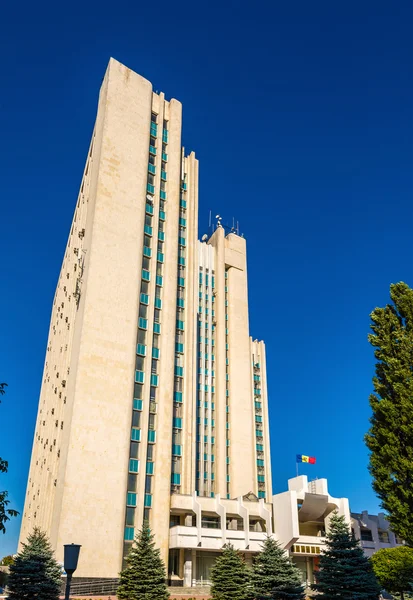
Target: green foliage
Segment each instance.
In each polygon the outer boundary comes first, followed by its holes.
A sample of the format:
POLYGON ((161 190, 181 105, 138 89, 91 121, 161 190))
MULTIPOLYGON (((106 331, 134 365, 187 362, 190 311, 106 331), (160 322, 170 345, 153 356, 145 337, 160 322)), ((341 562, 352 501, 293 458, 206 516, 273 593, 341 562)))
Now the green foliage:
POLYGON ((4 557, 3 558, 0 563, 0 565, 5 566, 10 566, 14 563, 14 559, 12 555, 8 555, 4 557))
POLYGON ((406 546, 382 549, 375 553, 371 558, 374 572, 382 587, 389 592, 398 592, 413 591, 413 549, 406 546))
POLYGON ((322 594, 326 600, 341 600, 345 599, 358 600, 377 600, 380 590, 370 562, 364 553, 359 543, 350 532, 349 527, 343 516, 338 516, 336 512, 331 518, 329 531, 326 537, 326 550, 320 555, 319 570, 316 574, 316 583, 311 587, 316 591, 322 594))
POLYGON ((300 581, 300 583, 295 583, 287 584, 273 589, 269 597, 272 600, 303 600, 306 598, 305 594, 303 590, 303 586, 300 581))
POLYGON ((230 544, 226 544, 221 555, 216 560, 211 573, 212 584, 211 589, 212 600, 247 600, 251 597, 250 586, 250 572, 244 560, 239 552, 230 544))
POLYGON ((374 355, 377 360, 373 381, 375 393, 370 395, 370 403, 373 413, 370 420, 371 426, 365 438, 367 446, 371 452, 369 469, 373 479, 373 487, 380 499, 383 507, 389 514, 389 521, 394 532, 409 544, 413 545, 413 379, 413 290, 406 284, 401 282, 390 286, 390 295, 393 303, 383 308, 376 308, 371 315, 373 334, 369 334, 369 342, 375 349, 374 355))
POLYGON ((10 502, 8 499, 8 492, 3 490, 0 494, 0 532, 3 532, 3 535, 6 532, 5 523, 10 520, 10 517, 14 517, 19 514, 17 510, 7 508, 10 502))
POLYGON ((58 600, 61 588, 61 569, 55 558, 46 534, 36 527, 29 536, 27 543, 23 545, 22 551, 18 554, 10 568, 10 573, 8 581, 8 587, 9 591, 8 596, 9 600, 30 600, 34 599, 39 600, 58 600))
POLYGON ((253 565, 252 574, 252 584, 255 598, 261 598, 302 600, 305 598, 299 570, 291 561, 283 550, 273 538, 267 537, 262 547, 262 552, 256 558, 253 565))
MULTIPOLYGON (((5 523, 10 520, 10 517, 18 516, 19 513, 16 510, 7 508, 10 502, 8 499, 8 491, 0 491, 0 532, 4 533, 6 532, 5 523)), ((8 462, 0 457, 0 473, 7 473, 8 469, 8 462)), ((5 383, 0 383, 0 396, 4 395, 6 390, 7 384, 5 383)))
POLYGON ((5 572, 1 570, 0 571, 0 587, 6 587, 8 580, 8 574, 5 572))
POLYGON ((155 548, 155 544, 148 524, 144 523, 137 535, 127 558, 127 566, 120 574, 120 582, 117 592, 117 597, 121 600, 166 600, 170 597, 166 584, 166 571, 165 566, 161 558, 159 549, 155 548))

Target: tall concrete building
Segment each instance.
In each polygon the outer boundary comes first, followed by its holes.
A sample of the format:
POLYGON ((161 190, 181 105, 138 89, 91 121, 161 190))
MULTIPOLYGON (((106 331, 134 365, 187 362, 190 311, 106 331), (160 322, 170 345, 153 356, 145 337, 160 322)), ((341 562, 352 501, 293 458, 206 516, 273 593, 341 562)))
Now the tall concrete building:
POLYGON ((97 116, 53 304, 20 541, 24 541, 35 525, 47 531, 58 558, 62 560, 64 543, 82 544, 77 577, 116 578, 142 520, 148 519, 171 576, 187 585, 208 578, 211 563, 225 541, 231 541, 248 555, 258 551, 266 533, 272 533, 270 447, 269 442, 265 350, 263 342, 253 341, 249 336, 246 241, 242 237, 219 226, 205 242, 198 241, 198 162, 193 152, 186 156, 181 144, 182 108, 178 101, 153 92, 151 83, 111 58, 100 91, 97 116))

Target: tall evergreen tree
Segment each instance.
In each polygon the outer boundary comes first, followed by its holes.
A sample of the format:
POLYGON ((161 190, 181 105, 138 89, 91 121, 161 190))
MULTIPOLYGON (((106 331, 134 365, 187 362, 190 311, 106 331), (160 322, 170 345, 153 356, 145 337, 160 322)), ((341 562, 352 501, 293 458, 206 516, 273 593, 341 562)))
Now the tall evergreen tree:
POLYGON ((247 600, 251 597, 250 574, 249 570, 241 554, 230 544, 226 544, 221 555, 216 560, 212 569, 211 578, 212 580, 211 593, 213 600, 247 600))
POLYGON ((350 531, 344 517, 334 514, 331 519, 329 531, 326 537, 326 550, 320 555, 319 564, 319 570, 316 574, 316 583, 311 587, 316 591, 321 593, 326 600, 342 600, 346 598, 353 600, 377 600, 380 590, 370 562, 364 554, 359 542, 350 531))
POLYGON ((9 591, 8 596, 9 600, 58 600, 60 593, 62 584, 61 573, 61 568, 55 559, 48 539, 45 533, 38 528, 34 528, 33 532, 28 537, 27 543, 23 545, 22 551, 18 554, 10 568, 10 572, 8 580, 8 587, 9 591))
POLYGON ((303 600, 305 597, 299 570, 291 561, 284 551, 273 538, 267 537, 262 547, 262 552, 256 558, 253 564, 252 575, 252 584, 255 598, 260 599, 270 598, 276 600, 288 599, 295 600, 303 600))
POLYGON ((375 393, 370 395, 370 404, 373 412, 370 429, 365 438, 367 446, 371 452, 369 469, 373 479, 373 487, 380 499, 383 507, 389 514, 389 521, 394 532, 409 544, 413 545, 413 365, 413 290, 406 284, 401 282, 390 286, 390 295, 393 303, 374 310, 371 315, 373 334, 369 334, 369 342, 375 349, 374 355, 377 360, 373 381, 375 393))
POLYGON ((147 523, 144 523, 141 530, 138 533, 126 560, 127 566, 120 574, 120 582, 117 592, 117 597, 121 600, 168 600, 169 594, 166 583, 166 571, 164 563, 160 555, 159 549, 155 547, 153 536, 147 523))

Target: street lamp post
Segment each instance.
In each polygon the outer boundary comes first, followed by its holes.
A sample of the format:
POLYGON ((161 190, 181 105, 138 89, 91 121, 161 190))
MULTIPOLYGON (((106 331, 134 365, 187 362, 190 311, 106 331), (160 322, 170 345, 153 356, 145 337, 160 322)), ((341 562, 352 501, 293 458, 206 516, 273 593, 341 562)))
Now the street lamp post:
POLYGON ((80 550, 81 546, 76 544, 65 544, 64 547, 64 568, 67 575, 65 595, 65 600, 69 600, 70 594, 70 587, 73 574, 77 567, 79 555, 80 550))

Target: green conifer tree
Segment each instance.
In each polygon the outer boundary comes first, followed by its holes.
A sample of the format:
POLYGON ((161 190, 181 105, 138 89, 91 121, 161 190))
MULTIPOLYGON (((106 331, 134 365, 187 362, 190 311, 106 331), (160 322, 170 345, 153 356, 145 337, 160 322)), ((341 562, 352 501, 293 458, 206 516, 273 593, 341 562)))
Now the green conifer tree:
POLYGON ((392 303, 382 308, 376 308, 371 315, 373 333, 367 338, 375 350, 374 354, 377 361, 375 369, 376 373, 373 379, 374 393, 370 395, 370 405, 372 409, 371 426, 365 440, 371 453, 369 470, 373 478, 373 487, 380 499, 382 507, 388 512, 388 519, 394 532, 413 547, 413 379, 412 375, 413 355, 413 289, 403 282, 389 286, 392 303))
POLYGON ((276 600, 290 599, 293 600, 303 600, 305 597, 299 569, 292 563, 290 559, 279 545, 273 538, 267 537, 262 547, 262 552, 256 558, 253 564, 252 575, 252 582, 254 597, 258 600, 269 598, 276 600))
POLYGON ((126 560, 127 566, 120 574, 120 582, 117 592, 117 597, 121 600, 168 600, 169 594, 166 583, 166 569, 161 557, 159 549, 155 547, 153 536, 147 523, 144 523, 141 530, 138 533, 126 560))
POLYGON ((9 600, 30 600, 34 599, 39 600, 58 600, 62 588, 61 568, 55 559, 48 539, 45 533, 38 528, 34 528, 33 533, 28 536, 27 542, 10 567, 10 572, 8 580, 8 596, 9 600))
POLYGON ((336 513, 331 518, 329 531, 326 538, 326 550, 320 555, 319 570, 316 574, 316 583, 311 587, 327 600, 342 600, 346 598, 353 600, 377 600, 380 590, 370 562, 364 554, 359 542, 350 532, 349 527, 344 518, 336 513))
POLYGON ((241 554, 230 544, 226 544, 221 555, 216 560, 211 573, 212 584, 211 589, 211 593, 213 600, 248 600, 251 596, 250 572, 241 554))

